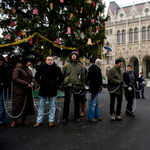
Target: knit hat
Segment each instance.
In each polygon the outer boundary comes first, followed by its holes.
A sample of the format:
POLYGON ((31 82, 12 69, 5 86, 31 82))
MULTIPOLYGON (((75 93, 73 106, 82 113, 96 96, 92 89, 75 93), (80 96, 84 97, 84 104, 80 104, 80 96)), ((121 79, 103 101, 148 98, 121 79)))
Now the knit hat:
POLYGON ((95 65, 100 66, 101 66, 101 60, 100 59, 96 59, 95 61, 95 65))
POLYGON ((75 51, 73 51, 70 55, 70 59, 73 59, 71 58, 74 53, 76 55, 76 59, 78 59, 78 57, 79 57, 77 52, 75 51))
POLYGON ((140 74, 143 74, 143 72, 140 72, 140 74))
POLYGON ((116 59, 115 64, 117 64, 123 61, 119 59, 116 59))
POLYGON ((31 60, 27 57, 23 57, 20 62, 22 65, 26 66, 27 62, 29 62, 31 60))

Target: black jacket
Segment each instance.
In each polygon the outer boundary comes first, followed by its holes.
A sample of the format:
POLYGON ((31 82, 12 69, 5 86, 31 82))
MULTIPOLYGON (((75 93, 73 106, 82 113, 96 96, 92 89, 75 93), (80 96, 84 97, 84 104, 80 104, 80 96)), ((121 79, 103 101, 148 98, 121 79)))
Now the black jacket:
MULTIPOLYGON (((123 77, 124 81, 127 86, 127 87, 123 88, 125 89, 125 96, 127 101, 131 100, 131 94, 133 91, 134 89, 133 88, 132 86, 132 90, 133 89, 132 91, 129 91, 128 88, 129 87, 131 87, 128 73, 126 71, 123 75, 123 77)), ((134 78, 135 76, 134 82, 134 86, 137 90, 137 86, 136 81, 144 81, 138 77, 135 72, 133 72, 134 78)))
MULTIPOLYGON (((125 89, 126 90, 130 85, 129 84, 130 82, 129 77, 127 72, 126 71, 123 75, 123 79, 125 83, 127 86, 125 89)), ((137 73, 133 72, 134 78, 135 76, 134 84, 136 87, 136 81, 137 81, 141 82, 145 80, 139 78, 136 74, 137 73)))
POLYGON ((4 61, 3 62, 3 64, 4 65, 0 66, 0 92, 4 89, 8 88, 9 87, 11 83, 12 77, 11 69, 10 69, 9 65, 5 64, 5 59, 2 55, 1 53, 0 55, 0 60, 4 61))
POLYGON ((50 66, 46 64, 45 65, 41 65, 38 69, 35 75, 35 80, 40 86, 39 95, 42 96, 57 96, 57 88, 61 83, 63 80, 63 75, 59 67, 55 66, 54 64, 51 66, 50 66))
POLYGON ((89 81, 89 92, 95 94, 99 92, 99 89, 102 84, 102 77, 101 70, 98 66, 94 65, 92 65, 89 69, 89 71, 87 77, 87 81, 89 81))

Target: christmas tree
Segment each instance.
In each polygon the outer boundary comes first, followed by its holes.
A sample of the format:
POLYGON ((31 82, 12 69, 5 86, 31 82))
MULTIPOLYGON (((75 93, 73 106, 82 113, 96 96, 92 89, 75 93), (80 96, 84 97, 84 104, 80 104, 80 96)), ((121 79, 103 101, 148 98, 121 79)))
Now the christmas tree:
POLYGON ((34 60, 35 64, 40 61, 43 62, 47 54, 51 54, 66 59, 69 55, 73 49, 78 50, 80 57, 93 55, 93 57, 97 58, 100 50, 100 45, 103 45, 105 37, 105 23, 108 19, 108 17, 104 18, 102 15, 104 12, 105 4, 100 0, 41 0, 43 1, 35 0, 2 0, 0 4, 0 9, 1 17, 0 24, 3 31, 1 40, 0 38, 1 44, 6 44, 10 43, 27 38, 36 32, 43 36, 44 38, 42 38, 36 35, 32 38, 17 45, 12 45, 8 47, 1 47, 0 52, 9 54, 10 58, 17 60, 22 56, 28 56, 34 60), (44 39, 48 39, 57 44, 54 44, 44 39), (68 47, 66 48, 61 48, 60 46, 68 47), (94 45, 90 43, 95 43, 94 45))

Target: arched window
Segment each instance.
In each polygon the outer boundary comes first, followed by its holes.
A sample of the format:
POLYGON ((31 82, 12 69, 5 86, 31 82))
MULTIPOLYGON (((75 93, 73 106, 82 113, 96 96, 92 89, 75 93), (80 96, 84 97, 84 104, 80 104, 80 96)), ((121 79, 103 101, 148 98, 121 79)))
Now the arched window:
POLYGON ((134 40, 138 40, 138 29, 136 28, 134 32, 134 40))
POLYGON ((130 29, 129 34, 129 41, 133 41, 133 31, 134 30, 130 29))
POLYGON ((120 31, 118 31, 117 34, 117 43, 120 43, 120 38, 121 34, 120 36, 120 31))
POLYGON ((126 35, 125 30, 123 30, 122 33, 122 42, 123 42, 127 41, 125 39, 126 36, 125 33, 126 35))
POLYGON ((143 27, 142 32, 142 39, 145 40, 146 40, 146 29, 147 28, 143 27))
POLYGON ((148 39, 150 39, 150 25, 148 28, 148 39))

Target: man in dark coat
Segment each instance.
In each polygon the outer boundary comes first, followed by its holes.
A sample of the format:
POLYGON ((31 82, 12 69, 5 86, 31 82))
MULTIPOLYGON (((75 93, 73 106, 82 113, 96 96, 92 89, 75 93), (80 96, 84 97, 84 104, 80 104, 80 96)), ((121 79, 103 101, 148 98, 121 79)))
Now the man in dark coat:
POLYGON ((146 86, 146 84, 143 74, 143 72, 141 72, 140 75, 140 79, 144 80, 142 81, 143 82, 139 81, 139 90, 141 90, 141 95, 142 99, 145 99, 144 94, 144 86, 146 86))
POLYGON ((124 91, 123 83, 124 85, 123 78, 123 73, 120 68, 122 67, 122 61, 120 59, 116 59, 115 64, 115 66, 109 70, 108 77, 108 90, 110 94, 110 110, 111 120, 114 121, 117 119, 117 120, 121 121, 122 119, 120 115, 121 114, 122 98, 124 91), (117 102, 116 113, 114 109, 115 105, 115 100, 117 97, 117 102))
POLYGON ((50 109, 49 116, 49 127, 55 126, 54 125, 54 120, 56 107, 55 105, 57 98, 57 89, 59 85, 60 85, 63 80, 63 75, 59 67, 54 64, 54 60, 52 56, 47 56, 46 59, 46 64, 39 67, 35 75, 35 79, 38 84, 40 85, 39 96, 39 101, 38 112, 36 124, 33 126, 34 128, 38 127, 42 124, 44 113, 45 104, 48 97, 49 103, 49 111, 50 109))
POLYGON ((132 105, 133 105, 133 101, 136 95, 135 96, 135 91, 136 81, 141 81, 141 82, 145 80, 139 78, 135 73, 135 72, 132 71, 132 66, 130 65, 127 66, 127 70, 123 75, 123 76, 125 83, 127 86, 126 88, 125 86, 125 96, 127 101, 126 112, 127 115, 132 117, 136 117, 135 116, 133 112, 132 105))
POLYGON ((102 76, 100 67, 101 65, 101 61, 100 59, 96 59, 95 64, 90 67, 89 70, 87 77, 87 81, 89 81, 89 91, 92 95, 91 94, 91 99, 89 109, 88 120, 92 122, 101 121, 102 119, 99 114, 98 107, 98 95, 100 88, 102 84, 102 76))
POLYGON ((6 94, 6 89, 10 86, 12 73, 11 74, 11 70, 9 66, 9 64, 8 66, 5 62, 5 59, 1 53, 0 56, 0 124, 4 124, 4 123, 6 119, 5 111, 4 102, 3 95, 5 98, 6 94), (4 96, 3 93, 3 89, 4 91, 4 96))

